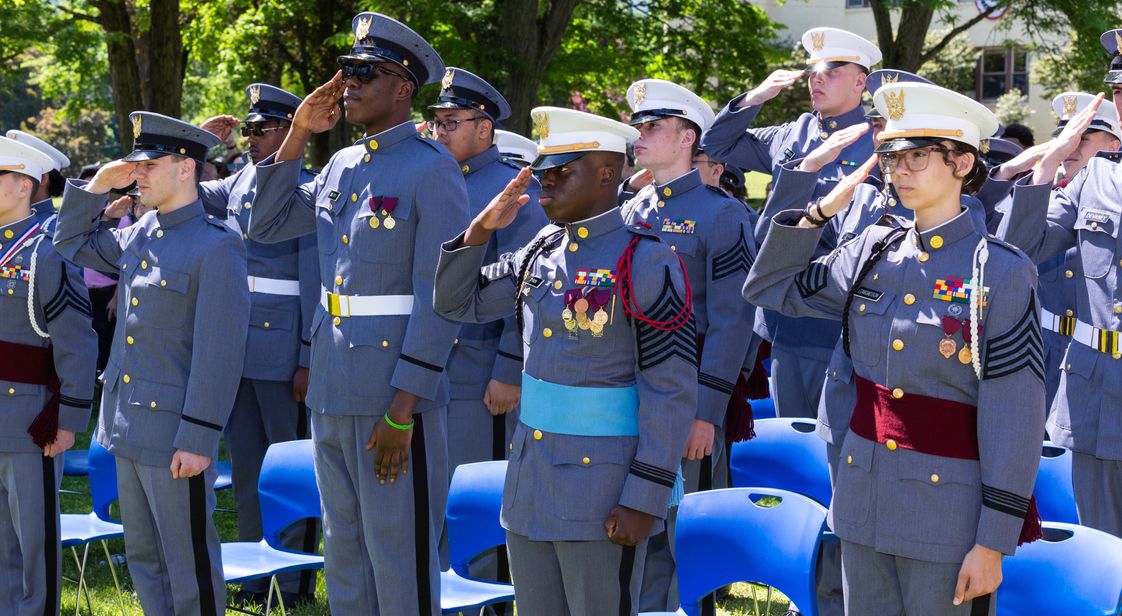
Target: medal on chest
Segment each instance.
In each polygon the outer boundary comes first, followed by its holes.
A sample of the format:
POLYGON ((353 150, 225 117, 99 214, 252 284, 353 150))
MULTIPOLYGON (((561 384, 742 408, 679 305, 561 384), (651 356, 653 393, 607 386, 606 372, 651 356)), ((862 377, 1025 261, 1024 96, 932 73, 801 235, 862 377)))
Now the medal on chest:
POLYGON ((576 286, 565 291, 564 300, 565 305, 561 316, 570 339, 579 339, 579 331, 589 331, 594 338, 603 337, 605 326, 614 323, 616 271, 608 269, 582 269, 577 270, 574 280, 576 286))
MULTIPOLYGON (((958 360, 965 365, 971 363, 973 357, 970 347, 972 340, 971 321, 967 319, 960 319, 956 316, 944 315, 942 321, 944 336, 938 346, 939 352, 946 360, 954 356, 958 346, 954 338, 954 334, 961 330, 964 343, 963 348, 958 351, 958 360)), ((978 325, 978 333, 982 333, 982 326, 978 325)))

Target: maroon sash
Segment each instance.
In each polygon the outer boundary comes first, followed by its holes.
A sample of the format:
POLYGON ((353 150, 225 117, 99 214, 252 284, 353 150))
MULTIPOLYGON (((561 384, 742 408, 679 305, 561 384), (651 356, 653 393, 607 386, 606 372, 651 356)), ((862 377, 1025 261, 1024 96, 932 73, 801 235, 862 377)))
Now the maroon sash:
POLYGON ((54 367, 52 346, 43 347, 0 341, 0 380, 35 385, 46 386, 50 395, 45 405, 27 430, 33 441, 38 447, 45 447, 55 440, 58 426, 60 383, 54 367))

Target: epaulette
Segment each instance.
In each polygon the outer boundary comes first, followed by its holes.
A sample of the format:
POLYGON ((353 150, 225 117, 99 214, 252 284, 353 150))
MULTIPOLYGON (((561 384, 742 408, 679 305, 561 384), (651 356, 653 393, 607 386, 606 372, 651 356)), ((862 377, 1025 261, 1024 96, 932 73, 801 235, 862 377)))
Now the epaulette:
POLYGON ((206 222, 215 227, 224 231, 234 234, 240 238, 240 235, 229 226, 222 220, 211 214, 207 214, 205 217, 206 222))
POLYGON ((712 186, 705 183, 705 187, 709 190, 723 197, 728 198, 734 198, 733 196, 722 188, 718 186, 712 186))
POLYGON ((1021 258, 1028 259, 1028 258, 1022 250, 1016 246, 1002 239, 997 237, 994 234, 990 233, 986 235, 989 244, 999 246, 1013 253, 1021 258))
POLYGON ((1102 158, 1114 163, 1119 163, 1122 159, 1122 151, 1100 151, 1094 156, 1098 158, 1102 158))
POLYGON ((521 172, 522 166, 516 163, 515 163, 508 159, 500 156, 499 160, 502 164, 521 172))
POLYGON ((420 133, 416 133, 416 140, 421 142, 438 152, 450 153, 444 146, 434 139, 426 137, 420 133))
POLYGON ((656 233, 650 225, 641 222, 637 222, 627 227, 628 231, 639 236, 656 240, 661 242, 660 236, 656 233))

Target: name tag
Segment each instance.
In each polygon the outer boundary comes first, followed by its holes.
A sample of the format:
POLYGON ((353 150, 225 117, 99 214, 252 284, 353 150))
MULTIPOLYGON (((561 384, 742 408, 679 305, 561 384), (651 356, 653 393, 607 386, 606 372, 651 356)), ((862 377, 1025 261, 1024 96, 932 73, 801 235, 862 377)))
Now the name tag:
POLYGON ((1087 211, 1084 215, 1084 220, 1088 222, 1105 223, 1110 220, 1109 214, 1097 211, 1087 211))
POLYGON ((526 278, 525 284, 531 287, 536 288, 540 287, 543 283, 544 279, 538 276, 530 276, 526 278))
POLYGON ((883 295, 883 292, 863 287, 859 287, 855 293, 856 296, 872 302, 878 302, 883 295))
POLYGON ((340 195, 339 191, 333 190, 329 192, 328 196, 329 200, 333 202, 337 200, 338 199, 340 195))

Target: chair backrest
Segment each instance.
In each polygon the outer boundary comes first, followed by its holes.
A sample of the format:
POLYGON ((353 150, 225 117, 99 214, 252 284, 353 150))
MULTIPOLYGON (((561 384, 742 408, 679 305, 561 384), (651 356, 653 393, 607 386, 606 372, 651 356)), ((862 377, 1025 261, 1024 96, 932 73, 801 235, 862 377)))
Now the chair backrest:
POLYGON ((470 560, 487 549, 506 544, 505 532, 500 523, 503 490, 507 465, 507 461, 493 461, 458 465, 454 472, 449 489, 446 520, 451 567, 460 575, 466 577, 470 560))
POLYGON ((1044 539, 1020 546, 1013 557, 1005 558, 1003 564, 1003 580, 997 592, 997 612, 999 616, 1009 616, 1025 614, 1078 614, 1082 616, 1117 616, 1122 608, 1122 539, 1101 531, 1076 525, 1049 522, 1044 524, 1044 539))
POLYGON ((1034 490, 1034 494, 1041 517, 1044 521, 1077 524, 1078 520, 1074 497, 1072 479, 1072 455, 1070 451, 1046 441, 1042 448, 1042 454, 1034 490))
POLYGON ((94 513, 100 520, 118 522, 110 517, 110 505, 118 499, 118 489, 115 457, 104 447, 95 440, 90 440, 88 454, 88 476, 94 513))
POLYGON ((279 549, 285 549, 281 541, 281 533, 293 523, 308 518, 322 518, 320 494, 315 476, 313 446, 310 438, 273 444, 268 449, 263 460, 258 486, 263 536, 268 544, 279 549))
POLYGON ((774 401, 771 397, 766 398, 749 400, 753 415, 753 420, 772 419, 777 416, 774 401))
POLYGON ((756 438, 733 444, 730 457, 731 477, 733 487, 766 487, 792 491, 809 497, 824 505, 829 505, 832 495, 832 488, 827 460, 826 445, 814 432, 816 425, 813 420, 792 418, 777 418, 755 421, 756 438))
POLYGON ((815 573, 821 535, 827 510, 807 497, 783 490, 760 488, 731 488, 688 494, 679 506, 675 542, 675 555, 682 607, 688 615, 699 614, 699 600, 719 587, 740 581, 758 582, 776 588, 794 602, 805 616, 817 616, 815 573), (762 497, 770 497, 771 503, 758 503, 762 497))

